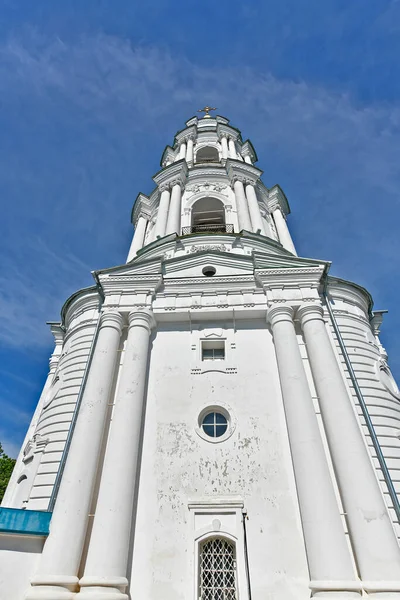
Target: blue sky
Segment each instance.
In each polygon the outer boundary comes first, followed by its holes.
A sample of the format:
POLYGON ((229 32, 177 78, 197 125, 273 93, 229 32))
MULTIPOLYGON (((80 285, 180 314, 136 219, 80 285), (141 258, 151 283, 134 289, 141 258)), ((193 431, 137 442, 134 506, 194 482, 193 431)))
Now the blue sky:
POLYGON ((260 0, 246 3, 235 0, 138 3, 131 0, 19 0, 0 0, 0 194, 2 209, 0 240, 1 267, 0 276, 0 439, 11 456, 17 453, 46 375, 52 340, 45 322, 58 319, 62 303, 74 291, 93 282, 89 271, 123 263, 131 240, 130 209, 138 191, 152 191, 151 177, 158 169, 162 150, 185 121, 208 102, 254 142, 267 187, 279 182, 287 194, 292 210, 289 224, 300 255, 333 261, 332 273, 364 285, 374 295, 375 307, 389 309, 382 335, 394 373, 400 379, 399 237, 398 232, 400 182, 400 0, 260 0))

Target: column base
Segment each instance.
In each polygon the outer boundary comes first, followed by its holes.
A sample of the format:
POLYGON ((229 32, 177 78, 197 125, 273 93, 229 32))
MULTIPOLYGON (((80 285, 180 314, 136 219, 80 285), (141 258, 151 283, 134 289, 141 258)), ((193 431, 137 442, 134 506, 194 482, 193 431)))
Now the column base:
POLYGON ((84 576, 79 582, 81 589, 77 599, 86 600, 107 600, 129 600, 129 595, 124 593, 128 585, 128 580, 124 577, 106 577, 84 576))
POLYGON ((362 594, 362 583, 357 581, 341 581, 337 580, 329 581, 314 581, 309 582, 309 587, 312 591, 312 598, 317 598, 321 600, 325 598, 331 600, 358 600, 362 594))
POLYGON ((72 576, 37 576, 31 579, 31 587, 25 595, 25 600, 74 600, 79 588, 79 581, 78 577, 72 576))
POLYGON ((385 600, 400 600, 400 581, 363 581, 362 584, 364 590, 368 595, 372 599, 376 600, 380 599, 385 600))

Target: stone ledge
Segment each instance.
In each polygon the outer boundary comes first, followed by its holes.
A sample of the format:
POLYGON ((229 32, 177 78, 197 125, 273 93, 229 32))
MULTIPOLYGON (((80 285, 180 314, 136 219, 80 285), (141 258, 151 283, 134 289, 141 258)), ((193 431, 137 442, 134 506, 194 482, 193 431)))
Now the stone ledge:
POLYGON ((0 507, 0 533, 47 536, 49 533, 49 527, 52 513, 43 511, 17 509, 0 507))

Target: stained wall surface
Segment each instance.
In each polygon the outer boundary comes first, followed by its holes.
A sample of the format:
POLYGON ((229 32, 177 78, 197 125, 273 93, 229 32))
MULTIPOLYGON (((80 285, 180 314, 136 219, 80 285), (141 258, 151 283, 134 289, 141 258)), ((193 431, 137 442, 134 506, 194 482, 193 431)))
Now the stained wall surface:
MULTIPOLYGON (((252 584, 256 598, 270 590, 282 597, 299 597, 300 591, 307 596, 308 575, 297 505, 297 500, 272 338, 264 321, 246 323, 218 322, 192 324, 192 333, 187 322, 177 329, 159 326, 153 341, 149 373, 149 379, 131 585, 132 592, 140 588, 146 598, 153 598, 187 598, 196 578, 196 553, 197 525, 189 505, 198 501, 221 502, 239 498, 248 514, 248 548, 251 565, 252 584), (198 432, 198 417, 204 407, 224 407, 230 415, 233 432, 229 438, 218 443, 207 441, 198 432), (199 361, 201 339, 225 339, 226 361, 199 361)), ((242 515, 230 532, 238 539, 238 558, 239 588, 247 593, 243 564, 242 515)), ((215 506, 210 514, 199 521, 201 531, 217 519, 223 522, 220 512, 215 506)))

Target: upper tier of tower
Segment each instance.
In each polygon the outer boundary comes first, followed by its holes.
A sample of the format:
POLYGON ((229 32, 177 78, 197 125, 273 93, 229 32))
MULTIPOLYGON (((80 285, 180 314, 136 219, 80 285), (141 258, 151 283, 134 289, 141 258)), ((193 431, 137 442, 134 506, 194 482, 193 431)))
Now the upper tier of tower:
POLYGON ((243 142, 240 131, 231 125, 227 118, 220 116, 212 117, 207 115, 199 120, 196 116, 188 120, 185 128, 177 132, 172 146, 166 146, 160 162, 161 167, 165 167, 181 159, 185 159, 189 168, 209 163, 224 164, 228 158, 243 161, 252 165, 258 160, 255 150, 249 139, 243 142))
POLYGON ((224 233, 238 233, 245 230, 281 243, 283 247, 291 253, 296 254, 286 223, 286 217, 290 210, 286 197, 279 186, 268 189, 261 180, 262 171, 255 166, 257 155, 250 140, 243 141, 240 131, 231 125, 227 118, 220 116, 213 117, 207 114, 202 118, 193 117, 186 122, 186 127, 176 133, 172 145, 166 146, 161 158, 161 170, 153 176, 156 186, 149 196, 141 193, 137 196, 132 212, 132 221, 135 227, 135 233, 128 257, 128 261, 132 260, 141 248, 167 235, 174 234, 181 236, 197 234, 207 236, 224 233))

